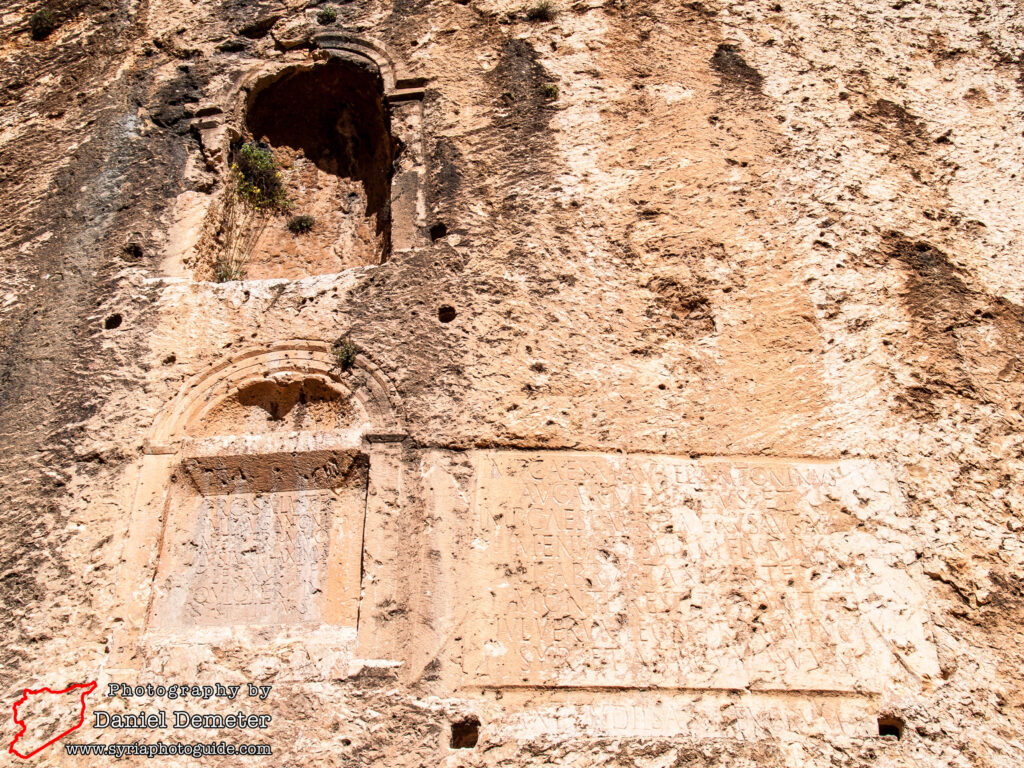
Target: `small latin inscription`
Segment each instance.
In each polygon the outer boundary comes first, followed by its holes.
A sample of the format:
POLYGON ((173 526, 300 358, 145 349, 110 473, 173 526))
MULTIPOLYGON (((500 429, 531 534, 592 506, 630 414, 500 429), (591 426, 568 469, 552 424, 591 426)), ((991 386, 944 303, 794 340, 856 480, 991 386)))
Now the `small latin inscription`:
POLYGON ((358 605, 359 556, 366 485, 350 487, 263 493, 244 492, 196 496, 180 491, 171 498, 180 505, 171 509, 158 574, 158 588, 151 625, 158 628, 174 628, 235 625, 353 624, 358 605))

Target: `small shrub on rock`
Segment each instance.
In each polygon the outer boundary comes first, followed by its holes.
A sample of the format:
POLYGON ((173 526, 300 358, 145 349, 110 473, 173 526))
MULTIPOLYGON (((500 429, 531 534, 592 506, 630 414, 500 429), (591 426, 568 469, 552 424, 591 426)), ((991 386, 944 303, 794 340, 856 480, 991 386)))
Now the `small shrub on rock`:
POLYGON ((539 91, 544 98, 551 100, 557 99, 560 93, 558 85, 551 83, 544 83, 539 86, 539 91))
POLYGON ((334 23, 337 18, 337 13, 334 7, 328 5, 319 10, 316 17, 319 24, 324 25, 328 25, 334 23))
POLYGON ((282 211, 288 207, 287 197, 281 181, 281 174, 271 149, 265 145, 253 142, 241 144, 232 167, 236 176, 238 196, 255 210, 282 211))
POLYGON ((242 263, 230 259, 226 257, 219 257, 213 264, 213 272, 215 282, 221 283, 233 281, 244 280, 247 274, 246 266, 242 263))
POLYGON ((290 231, 295 234, 299 234, 307 232, 312 229, 315 223, 315 218, 310 215, 298 215, 293 217, 288 221, 287 226, 290 231))
POLYGON ((346 371, 352 367, 360 350, 347 336, 337 341, 332 347, 332 351, 336 365, 342 371, 346 371))
POLYGON ((548 0, 539 0, 535 4, 527 8, 525 14, 527 20, 532 21, 541 21, 548 22, 553 20, 557 16, 557 11, 552 3, 548 0))
POLYGON ((29 18, 29 26, 31 31, 31 35, 34 40, 41 40, 46 38, 56 29, 57 23, 56 17, 51 9, 44 7, 32 14, 29 18))

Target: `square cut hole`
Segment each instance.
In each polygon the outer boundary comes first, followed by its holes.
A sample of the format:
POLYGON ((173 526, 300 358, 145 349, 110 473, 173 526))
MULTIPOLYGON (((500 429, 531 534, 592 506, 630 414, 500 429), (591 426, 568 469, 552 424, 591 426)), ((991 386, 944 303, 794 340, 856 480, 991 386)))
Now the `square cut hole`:
POLYGON ((467 749, 475 747, 478 741, 480 724, 479 720, 475 718, 468 718, 457 722, 453 722, 451 726, 451 736, 450 747, 453 749, 467 749))
POLYGON ((891 717, 880 717, 878 720, 878 731, 880 737, 889 736, 893 736, 898 740, 902 738, 904 727, 904 723, 902 719, 891 717))

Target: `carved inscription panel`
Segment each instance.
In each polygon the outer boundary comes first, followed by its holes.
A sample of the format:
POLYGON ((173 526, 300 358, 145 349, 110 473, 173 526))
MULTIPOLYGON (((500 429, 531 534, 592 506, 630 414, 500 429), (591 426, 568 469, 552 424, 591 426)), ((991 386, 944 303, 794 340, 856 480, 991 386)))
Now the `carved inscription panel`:
POLYGON ((356 626, 366 478, 365 469, 342 487, 301 490, 246 492, 244 485, 234 493, 196 495, 193 488, 176 487, 172 492, 150 623, 153 629, 179 629, 193 627, 236 625, 335 624, 356 626))
POLYGON ((482 451, 476 454, 472 544, 467 558, 466 583, 473 585, 461 634, 463 682, 470 685, 602 686, 870 692, 879 689, 902 668, 920 676, 935 675, 937 666, 920 593, 904 568, 914 555, 888 525, 902 502, 888 472, 878 463, 856 460, 834 462, 693 460, 684 458, 556 452, 482 451))

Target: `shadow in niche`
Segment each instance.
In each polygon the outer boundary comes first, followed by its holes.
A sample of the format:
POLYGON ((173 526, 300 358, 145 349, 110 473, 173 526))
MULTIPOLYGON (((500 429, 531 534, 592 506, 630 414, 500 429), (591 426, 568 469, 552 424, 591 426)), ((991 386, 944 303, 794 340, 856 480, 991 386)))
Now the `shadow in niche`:
POLYGON ((386 237, 390 226, 390 192, 392 168, 398 150, 390 131, 390 116, 383 95, 383 81, 371 65, 352 60, 333 58, 310 69, 293 70, 259 90, 251 101, 247 117, 247 126, 254 137, 265 141, 273 147, 288 147, 301 152, 324 173, 352 179, 362 184, 366 195, 366 217, 375 216, 377 233, 386 237))
POLYGON ((317 378, 305 378, 286 382, 280 382, 268 379, 251 384, 241 389, 206 415, 198 429, 192 431, 193 437, 206 437, 227 434, 257 434, 280 431, 311 431, 335 428, 351 415, 349 404, 340 392, 317 378))
POLYGON ((320 402, 338 401, 340 394, 316 379, 307 379, 283 384, 268 380, 251 385, 239 391, 236 397, 240 405, 247 406, 256 406, 266 411, 270 419, 275 421, 284 420, 296 405, 305 405, 320 402))

